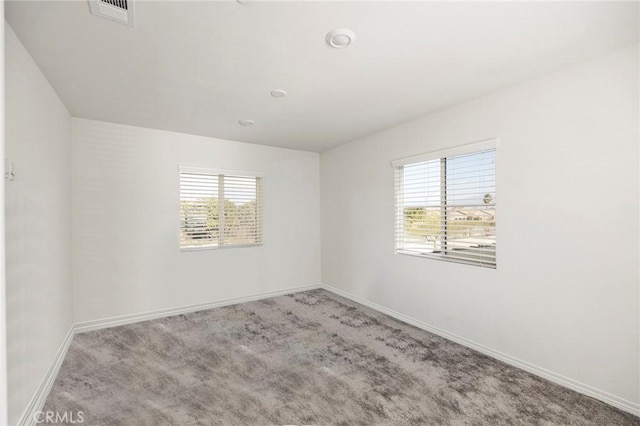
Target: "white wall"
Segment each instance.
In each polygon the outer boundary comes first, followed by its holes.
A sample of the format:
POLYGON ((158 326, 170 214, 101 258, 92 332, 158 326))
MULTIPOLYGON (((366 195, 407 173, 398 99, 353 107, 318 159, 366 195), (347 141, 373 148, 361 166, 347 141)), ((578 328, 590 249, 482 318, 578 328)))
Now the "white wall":
MULTIPOLYGON (((7 413, 8 409, 7 400, 7 389, 6 338, 6 284, 4 222, 4 179, 0 184, 0 201, 3 205, 0 209, 0 425, 8 423, 7 413)), ((0 33, 0 110, 2 113, 0 117, 0 152, 4 152, 4 88, 5 84, 4 67, 5 58, 4 51, 4 31, 0 33)), ((4 22, 4 7, 0 8, 0 21, 4 22)))
POLYGON ((15 424, 50 367, 57 351, 72 323, 71 238, 71 130, 69 113, 9 26, 5 24, 6 85, 5 90, 5 156, 15 163, 16 181, 6 182, 5 201, 6 227, 7 349, 9 404, 9 424, 15 424))
POLYGON ((319 154, 276 148, 73 118, 72 122, 73 164, 72 190, 75 321, 84 321, 179 306, 209 302, 320 283, 319 154), (179 200, 178 164, 224 169, 264 172, 264 245, 259 247, 183 252, 178 250, 179 200))
POLYGON ((640 402, 638 201, 639 89, 638 45, 461 105, 438 112, 322 153, 321 160, 322 238, 322 282, 446 331, 598 389, 635 404, 640 402), (501 139, 497 154, 497 232, 498 268, 494 270, 394 254, 394 179, 390 160, 495 137, 501 139))

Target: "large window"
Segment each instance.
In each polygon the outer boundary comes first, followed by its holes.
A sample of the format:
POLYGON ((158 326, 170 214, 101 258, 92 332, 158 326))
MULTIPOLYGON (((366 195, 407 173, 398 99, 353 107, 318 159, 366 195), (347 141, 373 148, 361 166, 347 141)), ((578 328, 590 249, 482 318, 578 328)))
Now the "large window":
POLYGON ((262 177, 254 173, 219 171, 187 167, 180 167, 180 248, 188 250, 259 245, 262 244, 262 177))
POLYGON ((490 140, 425 155, 394 161, 396 180, 396 253, 420 256, 487 267, 496 268, 496 189, 495 168, 496 140, 490 140))

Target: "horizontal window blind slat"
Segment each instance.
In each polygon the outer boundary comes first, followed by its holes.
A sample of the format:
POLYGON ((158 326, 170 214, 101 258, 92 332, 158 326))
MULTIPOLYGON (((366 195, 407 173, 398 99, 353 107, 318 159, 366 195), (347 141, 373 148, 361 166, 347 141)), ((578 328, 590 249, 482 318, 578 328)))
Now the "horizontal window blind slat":
POLYGON ((397 254, 409 253, 444 260, 490 267, 495 267, 496 263, 495 235, 496 215, 495 149, 485 150, 413 163, 404 160, 397 163, 395 178, 396 198, 395 241, 397 254))
POLYGON ((186 171, 191 168, 180 167, 180 247, 184 249, 203 247, 217 248, 222 247, 238 247, 262 244, 262 178, 257 175, 250 175, 244 172, 237 176, 233 171, 228 174, 198 168, 195 172, 186 171))

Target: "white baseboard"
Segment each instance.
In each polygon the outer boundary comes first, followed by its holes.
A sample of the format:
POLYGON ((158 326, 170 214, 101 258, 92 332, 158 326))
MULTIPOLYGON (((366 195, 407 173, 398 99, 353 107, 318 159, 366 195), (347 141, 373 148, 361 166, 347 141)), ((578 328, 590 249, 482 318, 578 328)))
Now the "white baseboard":
POLYGON ((64 360, 65 356, 74 336, 74 326, 73 323, 61 344, 48 371, 30 401, 22 415, 18 421, 18 425, 35 425, 35 415, 42 409, 60 368, 64 360))
POLYGON ((461 337, 389 309, 333 287, 323 284, 318 284, 262 293, 255 295, 212 302, 146 312, 83 322, 73 324, 59 347, 52 364, 19 420, 18 425, 35 425, 35 414, 42 409, 69 347, 75 334, 144 321, 231 305, 321 288, 341 296, 412 325, 478 351, 499 360, 561 385, 597 399, 640 417, 640 405, 584 384, 511 356, 461 337))
POLYGON ((17 425, 24 426, 35 424, 35 416, 43 407, 70 345, 75 334, 144 321, 171 316, 253 301, 309 290, 321 288, 321 285, 317 284, 286 289, 219 301, 158 310, 89 321, 76 323, 72 325, 60 346, 49 369, 19 420, 17 425))
POLYGON ((321 288, 320 284, 311 285, 261 293, 249 296, 229 299, 218 301, 157 310, 134 314, 125 315, 81 322, 75 324, 75 333, 80 333, 118 326, 183 314, 220 307, 227 306, 274 297, 304 291, 321 288))
POLYGON ((390 316, 399 320, 450 340, 516 367, 583 394, 597 399, 631 414, 640 416, 640 405, 556 373, 509 355, 448 332, 439 328, 394 311, 382 306, 328 285, 322 284, 323 289, 390 316))

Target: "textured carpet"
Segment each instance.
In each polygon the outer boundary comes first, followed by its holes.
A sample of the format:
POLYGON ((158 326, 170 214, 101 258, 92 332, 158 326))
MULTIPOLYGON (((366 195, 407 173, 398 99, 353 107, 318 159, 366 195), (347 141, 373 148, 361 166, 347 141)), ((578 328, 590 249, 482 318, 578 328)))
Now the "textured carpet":
POLYGON ((81 411, 87 425, 237 425, 300 424, 339 425, 466 424, 509 425, 518 424, 639 425, 640 419, 596 400, 559 386, 454 343, 322 290, 306 292, 76 335, 45 405, 44 411, 81 411))

